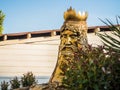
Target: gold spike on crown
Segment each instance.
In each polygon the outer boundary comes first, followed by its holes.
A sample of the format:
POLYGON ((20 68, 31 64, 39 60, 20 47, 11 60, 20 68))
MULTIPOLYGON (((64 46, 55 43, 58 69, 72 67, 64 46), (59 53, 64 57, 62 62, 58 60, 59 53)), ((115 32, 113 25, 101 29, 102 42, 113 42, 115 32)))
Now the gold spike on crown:
POLYGON ((73 21, 86 21, 87 17, 88 17, 88 13, 86 12, 80 13, 82 12, 78 12, 78 15, 74 9, 73 10, 71 6, 65 13, 64 11, 64 17, 65 21, 70 21, 68 20, 73 21))

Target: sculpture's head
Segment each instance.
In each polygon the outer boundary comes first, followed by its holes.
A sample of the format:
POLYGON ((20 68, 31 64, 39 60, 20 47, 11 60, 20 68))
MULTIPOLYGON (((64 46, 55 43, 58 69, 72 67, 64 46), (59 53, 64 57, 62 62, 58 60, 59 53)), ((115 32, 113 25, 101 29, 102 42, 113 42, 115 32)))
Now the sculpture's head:
POLYGON ((70 6, 70 10, 69 8, 64 14, 64 17, 65 21, 62 27, 61 28, 61 38, 60 36, 61 40, 60 48, 61 56, 62 54, 65 58, 65 59, 69 60, 67 59, 71 59, 71 57, 74 57, 74 53, 77 53, 78 52, 78 48, 82 47, 84 44, 85 41, 87 43, 86 37, 87 29, 86 20, 88 15, 86 11, 85 13, 81 15, 80 13, 76 14, 75 10, 73 10, 70 6))
POLYGON ((66 29, 67 30, 63 30, 61 33, 61 54, 64 55, 65 58, 67 59, 71 59, 73 57, 74 53, 72 52, 77 52, 77 43, 79 35, 79 33, 77 32, 73 32, 72 30, 66 29))

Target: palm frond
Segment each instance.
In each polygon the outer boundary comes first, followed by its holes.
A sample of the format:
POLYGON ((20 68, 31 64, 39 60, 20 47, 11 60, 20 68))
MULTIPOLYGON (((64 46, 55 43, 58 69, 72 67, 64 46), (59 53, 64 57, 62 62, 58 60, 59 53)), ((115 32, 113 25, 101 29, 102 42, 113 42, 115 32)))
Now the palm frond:
POLYGON ((117 40, 112 37, 107 35, 108 34, 102 35, 104 34, 97 34, 103 41, 103 43, 110 47, 110 46, 113 47, 120 49, 118 48, 120 48, 117 44, 119 43, 120 43, 120 41, 117 40), (114 39, 114 40, 113 41, 113 39, 114 39), (115 43, 116 43, 116 44, 115 44, 115 43))
POLYGON ((111 48, 113 51, 118 52, 120 53, 120 24, 119 24, 120 16, 116 17, 116 22, 117 22, 117 25, 114 25, 109 19, 105 19, 106 21, 103 20, 101 18, 100 21, 102 21, 104 24, 106 24, 109 28, 111 30, 111 33, 113 36, 110 36, 110 35, 104 32, 104 34, 97 33, 97 35, 102 39, 103 44, 106 46, 107 49, 111 48), (114 36, 114 37, 113 37, 114 36))

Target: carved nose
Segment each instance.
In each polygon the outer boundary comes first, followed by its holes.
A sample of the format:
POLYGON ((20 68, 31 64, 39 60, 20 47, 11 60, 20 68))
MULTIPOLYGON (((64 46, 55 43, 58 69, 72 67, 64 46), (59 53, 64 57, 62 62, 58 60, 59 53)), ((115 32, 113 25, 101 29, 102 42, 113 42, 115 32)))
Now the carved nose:
POLYGON ((71 40, 69 36, 66 40, 66 44, 69 44, 67 45, 71 44, 71 40))

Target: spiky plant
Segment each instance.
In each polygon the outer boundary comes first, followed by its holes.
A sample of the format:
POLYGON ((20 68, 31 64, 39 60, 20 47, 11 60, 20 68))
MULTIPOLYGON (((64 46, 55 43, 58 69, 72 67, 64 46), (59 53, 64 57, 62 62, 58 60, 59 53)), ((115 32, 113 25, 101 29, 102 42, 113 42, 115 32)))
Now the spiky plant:
POLYGON ((2 82, 1 83, 1 90, 8 90, 8 86, 9 86, 8 82, 4 81, 2 82))
POLYGON ((106 32, 103 34, 97 33, 97 34, 103 41, 104 45, 105 45, 107 50, 108 50, 112 49, 110 50, 118 53, 120 53, 120 23, 119 25, 120 16, 117 16, 116 19, 117 25, 115 25, 108 19, 106 19, 106 21, 100 19, 103 23, 107 25, 111 31, 112 36, 108 35, 106 32))
POLYGON ((10 81, 11 87, 11 89, 15 89, 20 87, 20 82, 17 77, 14 77, 13 80, 10 81))
POLYGON ((25 87, 31 86, 32 84, 36 84, 37 82, 35 77, 32 72, 27 72, 29 73, 23 74, 23 77, 21 79, 22 86, 25 87))

